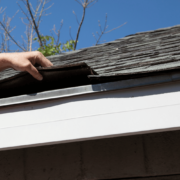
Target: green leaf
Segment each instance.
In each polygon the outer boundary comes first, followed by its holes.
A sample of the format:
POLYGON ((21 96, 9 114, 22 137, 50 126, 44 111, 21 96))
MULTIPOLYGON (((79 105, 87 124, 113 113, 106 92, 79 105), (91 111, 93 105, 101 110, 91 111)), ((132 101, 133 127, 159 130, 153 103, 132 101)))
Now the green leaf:
MULTIPOLYGON (((60 43, 57 45, 55 45, 55 41, 53 37, 51 36, 43 36, 41 35, 40 37, 43 42, 43 47, 39 47, 37 50, 41 52, 44 56, 49 56, 62 53, 63 52, 70 51, 74 49, 75 40, 74 42, 74 40, 66 41, 66 43, 60 43)), ((33 40, 39 42, 39 40, 36 36, 33 40)))

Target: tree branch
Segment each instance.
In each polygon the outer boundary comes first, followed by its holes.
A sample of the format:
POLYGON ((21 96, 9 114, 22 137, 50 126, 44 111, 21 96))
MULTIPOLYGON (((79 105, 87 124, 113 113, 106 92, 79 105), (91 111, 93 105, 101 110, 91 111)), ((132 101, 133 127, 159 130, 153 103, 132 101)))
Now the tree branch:
MULTIPOLYGON (((81 28, 84 21, 86 11, 86 7, 87 8, 92 6, 89 6, 90 4, 93 5, 97 2, 99 1, 97 0, 75 0, 76 2, 80 4, 83 8, 83 13, 82 18, 80 24, 78 22, 79 25, 77 33, 75 42, 74 46, 74 50, 76 50, 78 40, 81 28)), ((77 21, 77 17, 74 11, 72 12, 75 14, 76 18, 77 21)))
POLYGON ((81 27, 83 23, 85 15, 86 7, 83 6, 83 14, 81 22, 79 25, 79 27, 77 33, 75 42, 74 46, 74 50, 76 50, 78 38, 79 38, 79 34, 81 29, 81 27))
POLYGON ((18 47, 24 51, 27 51, 25 49, 20 46, 10 34, 1 21, 0 20, 0 24, 8 35, 11 39, 18 47))
POLYGON ((34 28, 37 34, 39 41, 40 46, 43 47, 43 44, 40 36, 39 31, 37 27, 36 23, 31 10, 30 5, 28 0, 26 0, 27 6, 29 12, 34 25, 34 28))
POLYGON ((88 3, 87 8, 89 8, 93 6, 94 4, 98 2, 98 0, 90 0, 88 3), (90 3, 91 5, 89 5, 90 3), (92 3, 93 4, 91 4, 91 3, 92 3))
POLYGON ((71 39, 72 41, 73 39, 71 33, 71 25, 69 28, 69 35, 71 39))
POLYGON ((110 33, 111 32, 125 25, 127 23, 125 23, 121 25, 106 32, 107 28, 108 28, 107 23, 107 13, 105 19, 105 24, 103 29, 102 29, 100 21, 98 21, 99 26, 101 34, 100 35, 97 31, 96 33, 98 37, 97 39, 96 37, 93 33, 93 37, 95 38, 96 42, 95 46, 96 45, 100 42, 100 40, 104 34, 110 33))
POLYGON ((63 24, 63 19, 60 24, 60 27, 57 31, 56 33, 56 29, 55 24, 53 28, 54 29, 52 29, 56 36, 57 36, 57 41, 55 38, 51 30, 51 33, 55 41, 57 47, 59 44, 61 31, 63 24))
POLYGON ((74 0, 81 5, 82 7, 82 2, 79 2, 78 0, 74 0))
POLYGON ((31 22, 31 21, 27 15, 17 1, 17 4, 21 10, 22 12, 26 17, 29 22, 31 22))
POLYGON ((119 28, 125 25, 126 24, 128 23, 126 21, 125 23, 119 26, 108 31, 103 34, 106 34, 119 28))
MULTIPOLYGON (((43 2, 42 0, 41 3, 39 5, 40 7, 42 3, 42 6, 39 17, 37 23, 38 21, 37 25, 39 29, 40 19, 41 19, 44 8, 45 4, 46 4, 46 0, 43 2)), ((38 7, 38 9, 39 9, 39 8, 38 7)), ((38 13, 38 10, 37 11, 38 13)))

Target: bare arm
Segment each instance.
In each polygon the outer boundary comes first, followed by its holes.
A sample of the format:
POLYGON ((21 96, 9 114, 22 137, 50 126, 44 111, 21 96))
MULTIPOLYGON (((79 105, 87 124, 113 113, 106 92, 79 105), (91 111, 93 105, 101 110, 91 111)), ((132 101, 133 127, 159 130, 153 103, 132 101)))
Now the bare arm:
POLYGON ((43 56, 43 54, 37 51, 33 51, 35 52, 30 52, 12 53, 1 53, 0 56, 0 71, 8 68, 12 68, 19 71, 26 71, 32 75, 32 76, 38 80, 42 80, 43 78, 42 76, 34 66, 36 63, 41 65, 43 67, 49 67, 53 65, 47 58, 43 56))

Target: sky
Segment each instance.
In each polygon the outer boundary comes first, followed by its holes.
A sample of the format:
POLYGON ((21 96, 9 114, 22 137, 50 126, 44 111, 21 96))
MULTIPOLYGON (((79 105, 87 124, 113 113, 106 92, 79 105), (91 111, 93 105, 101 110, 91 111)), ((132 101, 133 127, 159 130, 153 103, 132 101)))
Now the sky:
MULTIPOLYGON (((96 42, 92 34, 92 33, 96 34, 97 31, 100 32, 98 24, 98 19, 101 23, 102 27, 104 26, 106 12, 108 16, 107 23, 108 27, 107 31, 117 27, 127 22, 127 24, 107 34, 103 35, 102 39, 102 43, 112 41, 123 37, 128 35, 151 30, 168 27, 180 24, 180 0, 99 0, 95 5, 87 9, 85 18, 80 34, 77 49, 93 46, 96 42)), ((60 23, 63 19, 63 26, 61 30, 61 37, 60 41, 63 43, 70 39, 69 32, 69 28, 71 25, 72 37, 75 39, 78 27, 78 26, 73 10, 77 15, 80 22, 83 10, 81 6, 74 0, 51 0, 47 6, 53 4, 53 6, 46 12, 51 14, 43 17, 40 26, 40 30, 41 34, 46 35, 51 35, 50 31, 55 24, 57 28, 60 26, 60 23)), ((25 27, 20 18, 24 15, 19 11, 12 21, 11 24, 12 27, 17 26, 12 33, 15 40, 21 42, 21 35, 25 36, 25 27)), ((16 3, 16 0, 0 0, 0 7, 6 7, 6 15, 12 17, 16 12, 19 9, 16 3)), ((35 5, 36 0, 28 0, 34 5, 35 5)), ((14 45, 12 45, 13 50, 18 48, 14 45)), ((34 45, 34 50, 36 50, 37 44, 34 45)), ((2 22, 2 13, 0 19, 2 22)))

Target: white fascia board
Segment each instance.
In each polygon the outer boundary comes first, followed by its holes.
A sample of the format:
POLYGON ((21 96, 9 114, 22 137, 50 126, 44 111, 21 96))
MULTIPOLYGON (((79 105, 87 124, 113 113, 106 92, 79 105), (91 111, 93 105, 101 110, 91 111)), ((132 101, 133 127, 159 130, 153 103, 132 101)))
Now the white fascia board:
POLYGON ((129 135, 132 135, 144 133, 174 130, 180 129, 180 81, 172 81, 172 78, 169 78, 169 82, 153 85, 123 89, 117 89, 113 91, 103 91, 100 93, 89 93, 83 95, 59 98, 33 102, 24 104, 18 104, 9 106, 1 107, 0 110, 0 150, 4 150, 53 144, 69 142, 74 142, 84 140, 88 140, 129 135))

